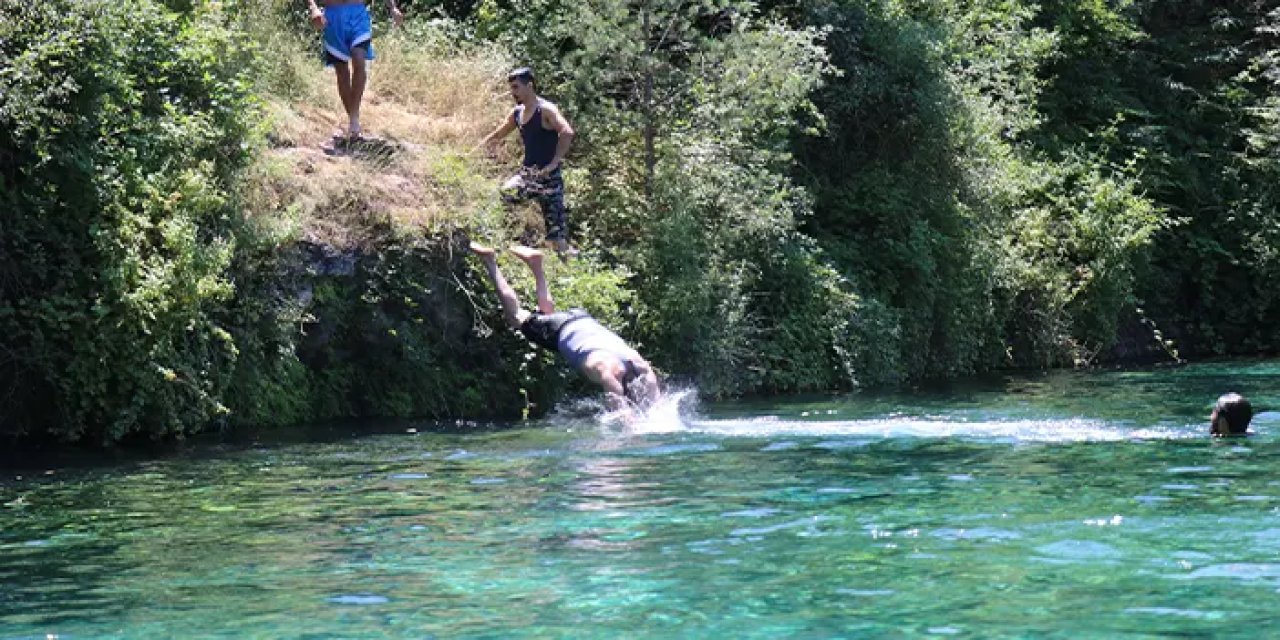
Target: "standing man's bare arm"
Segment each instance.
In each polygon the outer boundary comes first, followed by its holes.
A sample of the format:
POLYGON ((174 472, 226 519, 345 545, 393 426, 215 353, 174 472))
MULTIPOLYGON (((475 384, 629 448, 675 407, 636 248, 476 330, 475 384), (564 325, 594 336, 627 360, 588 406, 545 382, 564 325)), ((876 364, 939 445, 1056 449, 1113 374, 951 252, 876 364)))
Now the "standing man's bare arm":
POLYGON ((388 11, 392 18, 393 24, 397 27, 401 26, 403 19, 403 14, 399 8, 398 8, 396 0, 386 0, 386 6, 388 11))
POLYGON ((558 139, 555 154, 551 162, 542 171, 548 173, 560 167, 571 146, 575 135, 575 131, 557 107, 550 103, 544 103, 542 111, 543 126, 558 133, 558 139))
POLYGON ((323 11, 317 5, 315 0, 307 0, 309 19, 314 28, 321 30, 325 28, 326 22, 323 11))
POLYGON ((504 121, 497 129, 492 132, 483 140, 482 144, 491 151, 496 144, 516 129, 516 124, 513 116, 509 116, 504 121))

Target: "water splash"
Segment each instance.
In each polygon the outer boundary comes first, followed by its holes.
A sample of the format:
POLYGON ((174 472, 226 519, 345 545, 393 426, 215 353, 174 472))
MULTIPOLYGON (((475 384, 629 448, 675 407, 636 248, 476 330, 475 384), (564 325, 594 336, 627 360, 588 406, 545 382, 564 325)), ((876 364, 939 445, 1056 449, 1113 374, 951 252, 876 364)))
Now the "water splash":
POLYGON ((1203 437, 1202 431, 1189 426, 1177 426, 1139 428, 1107 421, 1082 418, 959 421, 940 418, 895 417, 852 420, 785 420, 773 415, 746 419, 706 420, 687 420, 685 429, 690 432, 727 436, 753 437, 794 436, 889 438, 915 437, 920 438, 968 438, 1006 440, 1017 442, 1103 442, 1150 439, 1179 439, 1203 437))
MULTIPOLYGON (((636 435, 686 433, 729 437, 770 438, 778 436, 862 438, 866 440, 896 438, 962 438, 1016 442, 1039 442, 1048 443, 1194 439, 1204 437, 1204 429, 1199 425, 1165 423, 1151 426, 1138 426, 1128 422, 1081 417, 1016 418, 1008 416, 985 417, 968 412, 955 415, 906 416, 902 415, 844 420, 808 418, 790 419, 774 415, 727 419, 711 419, 699 414, 697 389, 692 388, 670 389, 648 412, 637 416, 625 410, 610 412, 599 398, 578 399, 559 406, 550 421, 561 424, 588 421, 608 431, 636 435)), ((814 415, 835 415, 833 411, 814 415)))
POLYGON ((688 430, 687 417, 694 415, 697 398, 696 389, 680 389, 676 390, 668 390, 658 402, 626 428, 632 434, 648 434, 673 433, 688 430))
POLYGON ((640 413, 632 409, 610 411, 599 396, 575 399, 558 404, 548 420, 552 425, 570 427, 585 423, 592 424, 609 431, 624 432, 630 435, 673 433, 686 430, 688 420, 694 415, 697 401, 696 389, 690 388, 669 389, 648 411, 640 413))

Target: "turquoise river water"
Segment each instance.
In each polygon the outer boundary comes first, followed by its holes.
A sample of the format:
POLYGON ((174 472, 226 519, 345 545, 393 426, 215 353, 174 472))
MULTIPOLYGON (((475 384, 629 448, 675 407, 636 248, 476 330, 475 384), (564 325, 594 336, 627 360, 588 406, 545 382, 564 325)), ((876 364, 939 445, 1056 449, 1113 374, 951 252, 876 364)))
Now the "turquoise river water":
POLYGON ((600 423, 586 411, 566 411, 548 420, 491 428, 396 425, 358 435, 330 430, 246 443, 209 442, 151 459, 9 468, 0 475, 0 638, 949 638, 1260 637, 1272 634, 1280 587, 1280 413, 1280 362, 1257 362, 1001 379, 927 392, 695 405, 687 399, 629 430, 600 423), (1212 441, 1205 417, 1219 392, 1240 390, 1259 408, 1252 438, 1212 441))

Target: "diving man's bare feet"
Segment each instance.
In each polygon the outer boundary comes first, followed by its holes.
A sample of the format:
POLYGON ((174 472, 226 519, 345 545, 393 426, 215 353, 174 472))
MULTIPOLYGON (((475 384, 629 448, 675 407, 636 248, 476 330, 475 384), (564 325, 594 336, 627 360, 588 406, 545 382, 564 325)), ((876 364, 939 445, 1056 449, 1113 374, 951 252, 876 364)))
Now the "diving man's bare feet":
POLYGON ((497 291, 503 310, 504 317, 509 327, 517 329, 528 316, 528 312, 521 309, 520 301, 516 292, 508 283, 498 267, 495 250, 475 242, 469 242, 469 249, 481 259, 488 274, 497 291))
POLYGON ((529 247, 514 245, 508 249, 526 264, 534 275, 537 301, 539 312, 546 314, 554 313, 554 302, 550 294, 545 275, 543 264, 544 255, 542 251, 529 247))
MULTIPOLYGON (((535 269, 541 266, 544 255, 542 251, 529 247, 518 245, 512 245, 509 249, 510 252, 518 257, 532 269, 535 269)), ((493 253, 492 248, 488 252, 493 253)), ((473 242, 473 251, 475 246, 473 242)))
POLYGON ((487 247, 477 242, 471 242, 471 252, 485 260, 492 259, 494 255, 493 247, 487 247))

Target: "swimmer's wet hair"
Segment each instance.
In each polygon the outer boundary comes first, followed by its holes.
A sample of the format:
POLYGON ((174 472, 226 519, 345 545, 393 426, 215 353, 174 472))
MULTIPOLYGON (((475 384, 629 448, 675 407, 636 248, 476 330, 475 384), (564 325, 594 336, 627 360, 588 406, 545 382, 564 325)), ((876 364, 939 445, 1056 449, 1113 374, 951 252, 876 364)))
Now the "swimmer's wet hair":
POLYGON ((533 70, 528 67, 521 67, 510 72, 507 77, 507 81, 520 80, 522 83, 527 84, 535 82, 535 78, 533 70))
POLYGON ((1232 435, 1245 434, 1253 414, 1252 406, 1248 399, 1237 393, 1227 393, 1218 398, 1215 408, 1218 416, 1226 421, 1232 435))

